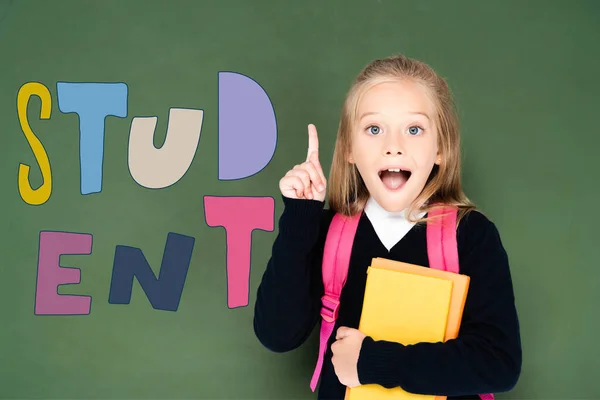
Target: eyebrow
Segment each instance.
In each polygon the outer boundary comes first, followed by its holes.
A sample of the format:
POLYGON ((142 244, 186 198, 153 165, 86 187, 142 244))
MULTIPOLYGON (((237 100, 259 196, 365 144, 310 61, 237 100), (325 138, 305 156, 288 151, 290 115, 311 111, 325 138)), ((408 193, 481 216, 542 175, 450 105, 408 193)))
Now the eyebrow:
MULTIPOLYGON (((429 120, 431 119, 427 113, 421 112, 408 112, 408 114, 416 115, 420 115, 428 119, 429 120)), ((371 115, 375 115, 380 114, 377 112, 365 112, 367 113, 363 113, 360 117, 359 120, 361 120, 366 117, 371 115)))

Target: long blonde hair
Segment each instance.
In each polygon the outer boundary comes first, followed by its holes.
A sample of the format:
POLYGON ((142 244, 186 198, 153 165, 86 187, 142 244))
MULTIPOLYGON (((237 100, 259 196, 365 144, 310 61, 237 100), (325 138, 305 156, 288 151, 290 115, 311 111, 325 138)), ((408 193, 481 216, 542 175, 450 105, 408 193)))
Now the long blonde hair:
POLYGON ((470 210, 475 209, 475 205, 469 200, 463 191, 461 180, 461 155, 458 117, 451 92, 445 80, 426 64, 402 55, 398 55, 377 60, 368 64, 356 78, 347 95, 343 105, 329 177, 328 203, 331 209, 344 215, 350 216, 362 211, 370 195, 355 165, 347 161, 351 150, 352 129, 356 121, 357 107, 361 97, 367 89, 383 81, 403 79, 410 79, 426 88, 436 110, 435 122, 438 129, 438 146, 442 161, 439 166, 435 165, 423 190, 410 206, 408 212, 409 217, 415 222, 426 222, 427 219, 412 219, 417 211, 427 212, 433 207, 441 203, 458 209, 458 221, 470 210))

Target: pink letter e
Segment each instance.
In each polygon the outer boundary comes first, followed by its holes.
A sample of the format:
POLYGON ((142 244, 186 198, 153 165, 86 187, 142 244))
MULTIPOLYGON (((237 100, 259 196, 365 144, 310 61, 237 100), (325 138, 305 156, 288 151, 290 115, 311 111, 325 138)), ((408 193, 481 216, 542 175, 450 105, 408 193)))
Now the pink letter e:
POLYGON ((78 255, 91 254, 92 242, 92 234, 46 231, 41 231, 40 236, 37 280, 35 304, 35 315, 81 315, 90 313, 91 303, 91 296, 73 295, 58 295, 58 285, 80 283, 80 270, 76 268, 66 268, 60 266, 60 255, 78 255))

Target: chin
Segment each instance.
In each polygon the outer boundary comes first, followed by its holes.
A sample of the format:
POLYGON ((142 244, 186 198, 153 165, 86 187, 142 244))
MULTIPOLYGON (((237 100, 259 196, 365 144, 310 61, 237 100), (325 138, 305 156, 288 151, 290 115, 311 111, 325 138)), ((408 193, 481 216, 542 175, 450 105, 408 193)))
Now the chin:
POLYGON ((386 196, 383 198, 374 198, 380 206, 388 212, 393 213, 399 212, 404 210, 409 207, 411 202, 406 199, 400 199, 396 200, 386 196))

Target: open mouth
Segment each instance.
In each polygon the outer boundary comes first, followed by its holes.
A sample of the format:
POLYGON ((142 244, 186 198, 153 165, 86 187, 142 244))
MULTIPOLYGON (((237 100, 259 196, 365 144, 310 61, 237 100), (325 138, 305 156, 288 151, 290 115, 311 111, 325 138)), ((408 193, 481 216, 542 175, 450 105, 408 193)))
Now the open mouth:
POLYGON ((386 168, 379 171, 378 174, 382 182, 387 189, 392 190, 397 190, 403 187, 406 182, 407 182, 411 175, 411 171, 400 168, 386 168))

